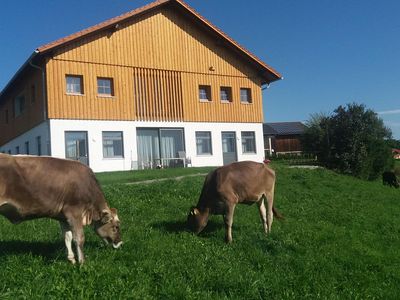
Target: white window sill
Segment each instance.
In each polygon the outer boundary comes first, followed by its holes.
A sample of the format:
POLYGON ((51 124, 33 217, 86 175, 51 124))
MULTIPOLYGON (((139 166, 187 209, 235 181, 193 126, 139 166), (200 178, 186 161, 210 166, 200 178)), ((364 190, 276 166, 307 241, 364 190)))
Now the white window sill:
POLYGON ((117 98, 113 95, 101 94, 99 94, 98 93, 97 98, 104 98, 111 99, 115 99, 117 98))
POLYGON ((71 96, 83 96, 86 94, 76 93, 66 93, 66 95, 71 96))

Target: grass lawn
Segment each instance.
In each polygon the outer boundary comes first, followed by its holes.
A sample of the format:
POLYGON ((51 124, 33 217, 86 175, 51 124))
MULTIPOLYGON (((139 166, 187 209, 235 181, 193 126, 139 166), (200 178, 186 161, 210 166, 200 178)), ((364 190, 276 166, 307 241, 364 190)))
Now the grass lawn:
MULTIPOLYGON (((318 298, 341 299, 400 299, 400 190, 382 186, 380 181, 366 182, 321 169, 315 170, 292 169, 276 164, 277 178, 275 205, 286 217, 285 221, 274 220, 271 236, 264 236, 256 205, 236 207, 233 229, 233 244, 224 244, 224 228, 221 216, 213 216, 203 234, 195 236, 185 231, 186 215, 191 205, 196 204, 203 181, 203 176, 191 177, 177 181, 171 180, 148 184, 128 185, 114 184, 113 174, 98 174, 109 204, 118 208, 122 224, 124 244, 121 249, 115 250, 103 246, 90 228, 86 229, 86 264, 81 267, 70 265, 67 261, 57 222, 45 219, 25 222, 19 225, 11 225, 4 217, 0 219, 0 299, 50 299, 54 298, 73 299, 224 299, 313 299, 318 298)), ((164 170, 156 170, 147 174, 157 176, 164 170)))
POLYGON ((195 168, 176 168, 148 170, 129 171, 111 172, 107 172, 97 173, 96 176, 100 184, 104 186, 105 185, 121 183, 125 183, 142 181, 155 179, 177 177, 188 175, 201 174, 207 173, 215 168, 211 167, 197 167, 195 168))

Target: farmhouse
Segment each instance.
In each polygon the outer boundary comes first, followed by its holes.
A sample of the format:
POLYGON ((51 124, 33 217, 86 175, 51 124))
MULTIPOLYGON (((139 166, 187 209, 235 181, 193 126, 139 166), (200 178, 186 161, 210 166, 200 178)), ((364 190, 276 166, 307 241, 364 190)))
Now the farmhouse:
POLYGON ((180 0, 160 0, 37 48, 12 78, 0 94, 0 153, 19 154, 50 155, 56 157, 79 160, 97 172, 148 168, 177 165, 208 166, 219 166, 233 161, 250 160, 262 161, 264 156, 263 140, 262 87, 282 78, 280 74, 241 46, 180 0))
POLYGON ((264 147, 266 156, 270 156, 273 154, 279 155, 280 154, 299 154, 303 151, 300 141, 300 136, 304 133, 305 127, 304 123, 298 122, 278 122, 274 123, 263 123, 264 147))

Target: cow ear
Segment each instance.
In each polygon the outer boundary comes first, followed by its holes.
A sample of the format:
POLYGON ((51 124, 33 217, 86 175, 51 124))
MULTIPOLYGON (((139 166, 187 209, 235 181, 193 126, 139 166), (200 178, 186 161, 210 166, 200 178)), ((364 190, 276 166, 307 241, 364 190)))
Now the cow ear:
POLYGON ((104 224, 108 223, 111 219, 112 221, 112 214, 110 210, 104 209, 102 212, 101 218, 101 222, 104 224))
POLYGON ((114 216, 118 215, 117 214, 117 209, 115 208, 110 208, 111 214, 114 216))

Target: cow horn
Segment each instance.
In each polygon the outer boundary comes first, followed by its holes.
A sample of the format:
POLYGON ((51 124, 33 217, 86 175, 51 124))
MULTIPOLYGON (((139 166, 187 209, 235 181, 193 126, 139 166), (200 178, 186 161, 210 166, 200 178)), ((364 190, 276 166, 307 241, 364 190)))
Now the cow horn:
POLYGON ((192 208, 191 213, 189 214, 194 215, 195 215, 199 214, 199 210, 196 208, 192 208))

